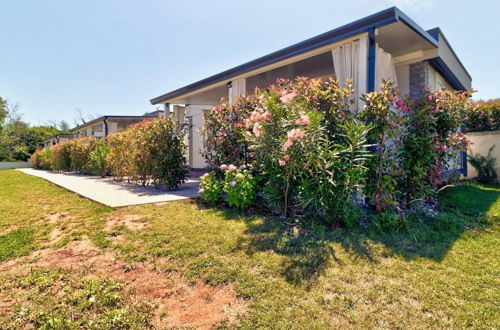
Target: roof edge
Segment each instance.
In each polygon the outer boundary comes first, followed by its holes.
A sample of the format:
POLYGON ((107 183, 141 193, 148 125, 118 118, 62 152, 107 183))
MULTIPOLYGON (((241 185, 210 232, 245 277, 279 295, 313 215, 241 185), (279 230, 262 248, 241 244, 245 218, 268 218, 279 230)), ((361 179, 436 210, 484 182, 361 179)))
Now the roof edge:
POLYGON ((153 115, 147 115, 143 116, 135 115, 109 115, 101 116, 90 121, 70 129, 70 132, 74 132, 76 130, 98 122, 106 119, 115 118, 130 118, 134 119, 143 118, 145 119, 157 117, 156 113, 153 115))
POLYGON ((435 38, 435 39, 439 41, 439 35, 441 35, 443 39, 447 44, 452 53, 455 57, 462 68, 469 78, 471 80, 472 80, 472 76, 471 76, 458 56, 442 31, 438 26, 434 28, 426 31, 431 35, 435 38))
POLYGON ((259 68, 306 52, 320 47, 326 44, 339 41, 360 33, 367 32, 370 28, 374 28, 386 25, 398 21, 402 22, 434 46, 438 47, 439 43, 433 36, 421 27, 398 8, 394 6, 344 25, 337 28, 282 49, 232 68, 164 94, 150 100, 151 104, 155 105, 176 97, 192 92, 196 90, 234 77, 259 68))

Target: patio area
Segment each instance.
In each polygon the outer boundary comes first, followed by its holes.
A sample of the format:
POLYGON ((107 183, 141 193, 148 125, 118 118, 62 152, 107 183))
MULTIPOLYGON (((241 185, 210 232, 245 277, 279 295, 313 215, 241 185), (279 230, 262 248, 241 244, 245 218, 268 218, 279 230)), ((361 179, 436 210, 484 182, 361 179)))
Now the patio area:
POLYGON ((147 187, 115 181, 111 178, 102 178, 98 176, 85 175, 65 173, 58 173, 28 168, 18 170, 28 174, 42 178, 59 186, 102 204, 112 207, 120 207, 134 205, 165 202, 193 198, 198 197, 198 187, 201 180, 197 177, 193 177, 181 186, 178 190, 172 191, 159 190, 152 187, 147 187))

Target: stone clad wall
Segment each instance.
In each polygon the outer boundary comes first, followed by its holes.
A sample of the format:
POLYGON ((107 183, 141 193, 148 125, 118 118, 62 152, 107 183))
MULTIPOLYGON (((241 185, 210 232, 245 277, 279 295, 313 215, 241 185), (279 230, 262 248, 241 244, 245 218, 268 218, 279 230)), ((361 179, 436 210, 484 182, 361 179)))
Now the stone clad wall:
POLYGON ((429 72, 428 65, 429 65, 426 61, 423 61, 410 64, 409 75, 410 97, 413 99, 418 99, 424 96, 426 91, 429 84, 429 75, 428 70, 429 72))

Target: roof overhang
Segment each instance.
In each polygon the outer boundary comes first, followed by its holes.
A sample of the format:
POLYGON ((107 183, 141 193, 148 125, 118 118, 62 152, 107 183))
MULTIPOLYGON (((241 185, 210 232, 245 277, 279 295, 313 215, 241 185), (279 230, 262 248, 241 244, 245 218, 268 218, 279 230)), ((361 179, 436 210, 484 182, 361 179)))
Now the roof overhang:
POLYGON ((194 83, 170 92, 150 100, 152 104, 166 103, 178 97, 204 88, 213 85, 227 82, 236 77, 244 74, 288 59, 314 50, 339 41, 367 32, 371 29, 380 27, 397 22, 400 22, 412 30, 417 34, 432 47, 438 47, 438 41, 429 33, 423 29, 399 9, 395 7, 390 8, 358 20, 288 47, 227 70, 194 83))
POLYGON ((438 27, 427 31, 439 42, 438 57, 429 60, 429 62, 435 69, 441 73, 446 80, 450 83, 453 88, 462 90, 471 89, 472 78, 444 35, 438 27))
POLYGON ((157 116, 156 114, 152 114, 152 115, 143 116, 123 115, 110 115, 102 116, 85 123, 78 126, 74 128, 70 129, 70 132, 74 132, 86 127, 96 124, 96 123, 104 121, 108 119, 144 119, 153 118, 157 116))

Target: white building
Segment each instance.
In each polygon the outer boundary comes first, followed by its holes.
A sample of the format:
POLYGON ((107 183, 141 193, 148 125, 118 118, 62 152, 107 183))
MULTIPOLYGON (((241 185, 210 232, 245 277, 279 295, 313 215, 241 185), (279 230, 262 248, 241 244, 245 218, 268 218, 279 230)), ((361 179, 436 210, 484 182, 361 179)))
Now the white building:
POLYGON ((207 165, 199 152, 203 146, 203 136, 197 131, 203 124, 203 113, 208 111, 224 97, 228 97, 230 101, 244 93, 253 93, 255 87, 264 88, 275 82, 277 78, 293 79, 298 76, 313 78, 323 78, 334 77, 343 81, 352 77, 357 95, 377 89, 385 78, 397 83, 401 94, 417 98, 423 94, 429 84, 438 89, 442 88, 463 90, 471 88, 471 78, 439 28, 424 30, 399 9, 393 7, 283 49, 165 94, 151 100, 152 105, 163 104, 168 114, 172 106, 174 118, 181 123, 188 123, 190 128, 188 139, 189 163, 191 168, 203 168, 207 165))

